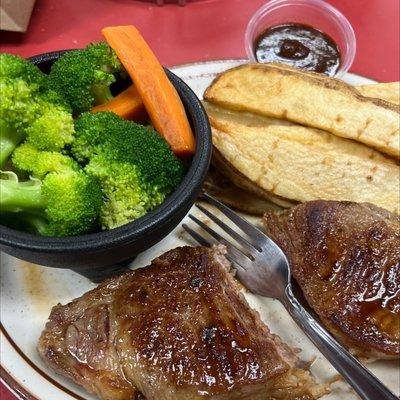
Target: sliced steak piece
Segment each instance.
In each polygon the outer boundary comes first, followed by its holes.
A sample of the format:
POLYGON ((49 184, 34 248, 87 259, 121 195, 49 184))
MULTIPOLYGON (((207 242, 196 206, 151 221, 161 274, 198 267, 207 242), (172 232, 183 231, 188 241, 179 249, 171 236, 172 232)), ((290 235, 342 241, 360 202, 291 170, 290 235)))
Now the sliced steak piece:
POLYGON ((262 323, 257 313, 251 310, 229 270, 230 266, 225 257, 223 248, 182 247, 171 251, 154 260, 150 266, 107 280, 95 289, 66 305, 54 307, 39 342, 39 352, 45 363, 59 373, 68 377, 105 400, 131 400, 143 395, 147 400, 242 399, 314 399, 327 392, 324 386, 316 385, 308 371, 302 369, 295 353, 262 323))
POLYGON ((297 206, 289 210, 265 214, 263 222, 267 233, 283 250, 289 259, 294 277, 299 284, 309 304, 316 312, 329 330, 357 355, 372 358, 399 358, 400 354, 400 217, 371 204, 333 201, 312 201, 297 206))

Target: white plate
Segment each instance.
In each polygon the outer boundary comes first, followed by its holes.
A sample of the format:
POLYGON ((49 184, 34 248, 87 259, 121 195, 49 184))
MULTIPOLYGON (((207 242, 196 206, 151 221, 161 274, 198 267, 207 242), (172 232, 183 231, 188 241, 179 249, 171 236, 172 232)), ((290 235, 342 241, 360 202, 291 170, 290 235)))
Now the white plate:
MULTIPOLYGON (((87 400, 96 398, 67 380, 55 374, 44 365, 36 352, 36 344, 53 304, 66 303, 96 286, 90 281, 69 270, 58 270, 30 264, 16 259, 5 254, 1 254, 1 368, 2 379, 20 399, 33 400, 87 400)), ((252 295, 246 295, 252 306, 260 312, 262 318, 273 332, 277 333, 291 346, 303 349, 301 356, 305 361, 316 357, 311 370, 321 380, 329 379, 334 373, 328 362, 324 359, 292 321, 278 302, 252 295)), ((175 73, 186 81, 200 98, 213 78, 217 73, 241 63, 245 60, 222 60, 203 63, 190 64, 171 68, 175 73)), ((155 257, 176 246, 186 244, 182 237, 182 231, 179 225, 171 234, 158 244, 135 259, 133 267, 145 266, 155 257)), ((398 393, 400 385, 399 370, 394 362, 381 362, 369 365, 371 369, 390 388, 398 393)), ((357 398, 344 383, 335 383, 333 392, 325 400, 351 400, 357 398)), ((368 84, 374 81, 348 73, 344 80, 353 84, 368 84)))

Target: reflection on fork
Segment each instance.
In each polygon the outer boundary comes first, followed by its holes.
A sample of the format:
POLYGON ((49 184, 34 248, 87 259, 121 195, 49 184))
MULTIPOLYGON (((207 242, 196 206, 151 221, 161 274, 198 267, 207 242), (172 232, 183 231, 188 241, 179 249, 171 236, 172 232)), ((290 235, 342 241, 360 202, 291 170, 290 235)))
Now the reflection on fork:
POLYGON ((287 258, 278 245, 262 232, 216 199, 205 193, 200 198, 215 207, 231 221, 230 227, 207 208, 200 204, 196 204, 197 208, 203 213, 225 233, 221 234, 190 213, 188 217, 202 229, 201 233, 184 224, 182 226, 198 243, 204 246, 211 246, 215 241, 226 246, 227 250, 227 257, 231 262, 236 271, 236 277, 252 292, 260 295, 277 299, 282 303, 293 319, 327 359, 353 388, 363 400, 398 400, 396 396, 387 388, 367 369, 327 332, 322 325, 307 312, 296 298, 292 290, 290 266, 287 258), (226 233, 231 239, 224 238, 226 233))

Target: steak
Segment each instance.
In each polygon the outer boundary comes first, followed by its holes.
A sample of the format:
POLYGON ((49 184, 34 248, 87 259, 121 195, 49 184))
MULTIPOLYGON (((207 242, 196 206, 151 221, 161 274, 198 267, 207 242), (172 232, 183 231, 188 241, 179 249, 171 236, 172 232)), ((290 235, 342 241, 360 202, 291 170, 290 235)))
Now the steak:
POLYGON ((371 358, 399 358, 400 354, 400 217, 372 204, 334 201, 311 201, 297 206, 289 210, 265 214, 263 221, 267 233, 282 249, 289 259, 293 276, 301 288, 309 304, 319 316, 328 329, 356 355, 371 358))
POLYGON ((150 400, 239 399, 314 399, 326 393, 326 387, 316 384, 308 371, 303 369, 295 353, 262 323, 258 314, 251 309, 240 292, 240 288, 229 271, 230 266, 224 255, 224 248, 182 247, 166 253, 152 262, 150 266, 107 280, 95 289, 66 305, 58 305, 54 307, 39 341, 39 353, 48 366, 106 400, 119 400, 146 399, 150 400))

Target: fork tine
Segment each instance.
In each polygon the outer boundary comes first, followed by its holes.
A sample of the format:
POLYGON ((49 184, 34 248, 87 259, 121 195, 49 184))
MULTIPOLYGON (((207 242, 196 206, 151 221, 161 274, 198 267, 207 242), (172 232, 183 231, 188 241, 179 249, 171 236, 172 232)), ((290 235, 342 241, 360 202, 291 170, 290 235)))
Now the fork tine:
MULTIPOLYGON (((216 207, 224 214, 242 230, 246 234, 254 241, 253 245, 254 247, 254 243, 260 246, 262 246, 265 241, 266 237, 264 233, 234 212, 228 207, 213 197, 204 192, 200 195, 200 199, 204 199, 208 202, 216 207)), ((261 250, 259 247, 258 249, 260 252, 261 250)))
POLYGON ((247 254, 244 254, 229 242, 208 226, 193 215, 189 214, 188 216, 198 225, 215 239, 219 242, 223 244, 227 247, 228 253, 232 261, 236 263, 243 268, 249 268, 252 261, 247 254))
POLYGON ((182 224, 183 229, 196 241, 201 245, 203 246, 210 247, 212 246, 212 243, 207 240, 196 232, 190 228, 185 224, 182 224))
POLYGON ((196 204, 197 209, 198 208, 208 217, 227 233, 234 239, 239 243, 244 246, 249 246, 259 251, 261 250, 258 247, 251 243, 235 231, 221 220, 200 204, 196 204))

